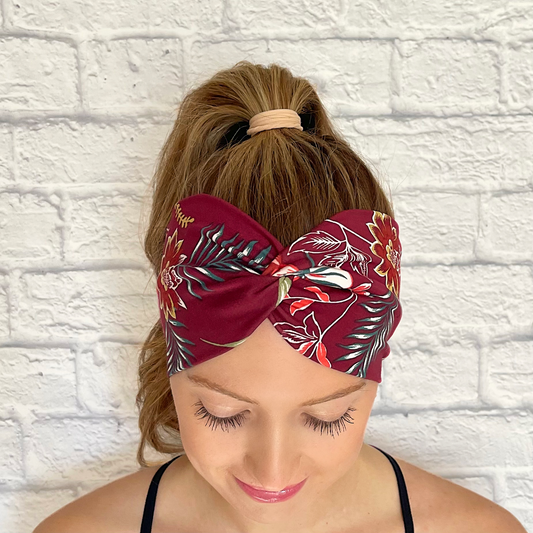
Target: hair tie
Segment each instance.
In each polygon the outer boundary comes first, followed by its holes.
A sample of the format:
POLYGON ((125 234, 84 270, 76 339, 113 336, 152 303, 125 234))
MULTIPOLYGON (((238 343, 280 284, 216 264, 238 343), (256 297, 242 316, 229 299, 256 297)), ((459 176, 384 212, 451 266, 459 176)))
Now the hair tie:
POLYGON ((293 109, 275 109, 262 112, 255 115, 249 120, 250 127, 247 131, 248 135, 252 136, 262 131, 267 130, 281 128, 295 128, 301 131, 303 130, 300 117, 293 109))
POLYGON ((235 145, 248 139, 255 134, 266 129, 270 129, 286 127, 295 127, 303 131, 313 130, 315 127, 315 116, 311 113, 307 113, 299 114, 289 109, 277 109, 260 113, 255 115, 248 121, 241 121, 232 125, 222 138, 219 144, 218 149, 235 145), (280 115, 279 111, 292 112, 280 115))

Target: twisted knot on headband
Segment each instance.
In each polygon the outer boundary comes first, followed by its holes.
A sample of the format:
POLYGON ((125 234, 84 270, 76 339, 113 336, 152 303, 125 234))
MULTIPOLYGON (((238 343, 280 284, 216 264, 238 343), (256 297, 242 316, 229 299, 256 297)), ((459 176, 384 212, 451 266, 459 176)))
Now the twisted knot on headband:
POLYGON ((305 357, 323 366, 381 383, 381 362, 390 352, 388 341, 398 324, 402 312, 399 300, 401 248, 398 225, 390 216, 379 211, 352 209, 337 213, 285 247, 258 222, 232 204, 220 198, 204 193, 190 196, 176 203, 166 231, 165 247, 157 283, 160 317, 167 345, 167 370, 168 376, 222 354, 244 342, 267 317, 286 342, 305 357))
POLYGON ((220 148, 237 144, 245 140, 262 131, 280 128, 295 128, 301 131, 306 131, 314 129, 315 125, 315 119, 312 113, 299 114, 293 110, 282 108, 262 112, 255 115, 248 121, 242 121, 235 124, 229 129, 223 137, 219 145, 220 148))

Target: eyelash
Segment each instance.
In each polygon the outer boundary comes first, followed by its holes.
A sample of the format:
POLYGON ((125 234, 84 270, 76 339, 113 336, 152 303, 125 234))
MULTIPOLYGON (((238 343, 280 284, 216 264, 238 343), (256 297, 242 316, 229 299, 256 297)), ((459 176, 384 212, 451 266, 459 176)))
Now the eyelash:
MULTIPOLYGON (((224 431, 229 430, 230 426, 235 429, 236 425, 241 426, 245 418, 243 413, 230 417, 217 417, 208 412, 205 407, 200 401, 194 405, 201 406, 195 414, 200 419, 208 418, 206 425, 211 425, 213 430, 219 427, 224 431)), ((331 436, 334 437, 333 433, 334 429, 339 435, 341 431, 346 431, 345 422, 353 425, 353 419, 349 412, 356 411, 356 409, 350 407, 339 419, 329 422, 322 421, 307 414, 307 423, 311 425, 315 431, 320 431, 321 436, 324 431, 330 432, 331 436)))

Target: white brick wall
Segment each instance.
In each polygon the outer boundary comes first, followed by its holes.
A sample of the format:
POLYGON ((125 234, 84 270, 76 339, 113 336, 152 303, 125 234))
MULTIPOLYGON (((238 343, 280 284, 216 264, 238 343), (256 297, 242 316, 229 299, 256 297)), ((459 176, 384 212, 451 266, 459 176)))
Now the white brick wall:
POLYGON ((137 469, 134 456, 138 436, 135 407, 137 346, 157 317, 153 284, 140 245, 139 219, 157 154, 172 123, 175 108, 189 87, 242 59, 265 64, 278 61, 315 83, 335 122, 392 191, 404 247, 402 299, 405 315, 392 341, 392 353, 384 363, 384 380, 367 431, 367 441, 481 494, 510 510, 533 533, 533 120, 532 5, 522 0, 377 1, 296 1, 238 2, 234 0, 164 1, 0 0, 0 531, 8 533, 26 533, 51 512, 91 490, 137 469))

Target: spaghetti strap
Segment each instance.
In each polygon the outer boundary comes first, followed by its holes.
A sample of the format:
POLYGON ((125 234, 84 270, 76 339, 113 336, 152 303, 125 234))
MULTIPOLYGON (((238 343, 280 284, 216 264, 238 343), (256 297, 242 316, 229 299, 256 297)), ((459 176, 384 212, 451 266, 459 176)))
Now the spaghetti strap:
POLYGON ((405 530, 405 533, 414 533, 414 526, 407 489, 402 471, 399 465, 395 459, 387 453, 375 446, 371 445, 372 446, 381 452, 388 458, 392 465, 396 476, 399 489, 400 499, 405 530))
POLYGON ((157 493, 160 480, 164 472, 173 461, 182 456, 183 455, 178 455, 162 465, 158 468, 151 481, 148 491, 141 524, 140 533, 151 533, 156 500, 157 493))

